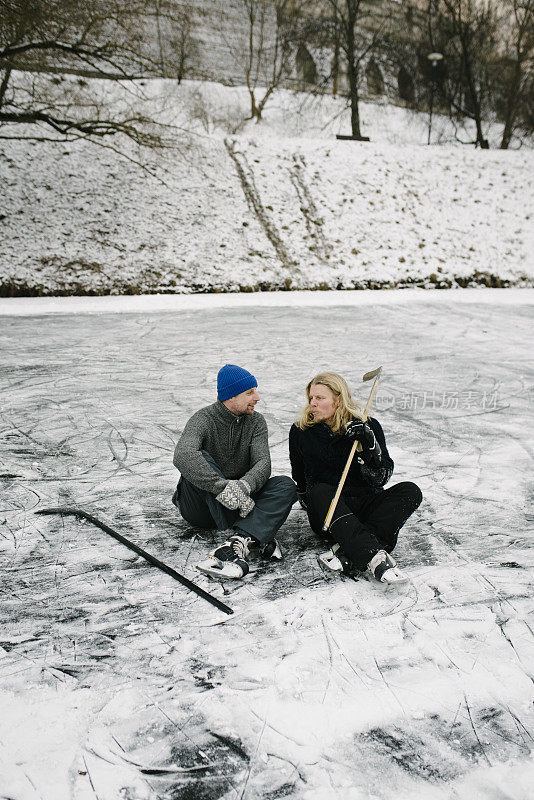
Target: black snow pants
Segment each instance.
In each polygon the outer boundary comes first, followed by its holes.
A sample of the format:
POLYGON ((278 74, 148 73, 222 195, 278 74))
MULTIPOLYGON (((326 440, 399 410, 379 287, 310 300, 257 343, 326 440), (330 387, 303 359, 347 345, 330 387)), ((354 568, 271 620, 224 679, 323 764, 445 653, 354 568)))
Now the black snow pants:
POLYGON ((363 498, 342 494, 337 505, 327 535, 321 529, 337 487, 324 483, 318 483, 306 491, 308 517, 312 530, 323 537, 327 537, 331 543, 338 542, 343 552, 357 569, 364 570, 371 559, 380 550, 392 551, 395 547, 400 529, 422 501, 422 493, 418 486, 411 482, 402 482, 378 493, 363 498))

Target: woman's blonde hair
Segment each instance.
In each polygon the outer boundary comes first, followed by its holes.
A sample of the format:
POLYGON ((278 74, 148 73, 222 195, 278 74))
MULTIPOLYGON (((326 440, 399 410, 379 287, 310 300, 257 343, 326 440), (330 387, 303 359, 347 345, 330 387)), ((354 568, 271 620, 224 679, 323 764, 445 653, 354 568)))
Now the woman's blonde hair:
POLYGON ((310 394, 312 385, 322 385, 330 389, 339 402, 333 416, 332 432, 336 433, 343 429, 346 423, 353 418, 363 419, 364 411, 353 399, 348 385, 343 377, 333 372, 326 372, 316 375, 306 386, 307 403, 294 422, 300 429, 304 429, 315 424, 310 405, 310 394))

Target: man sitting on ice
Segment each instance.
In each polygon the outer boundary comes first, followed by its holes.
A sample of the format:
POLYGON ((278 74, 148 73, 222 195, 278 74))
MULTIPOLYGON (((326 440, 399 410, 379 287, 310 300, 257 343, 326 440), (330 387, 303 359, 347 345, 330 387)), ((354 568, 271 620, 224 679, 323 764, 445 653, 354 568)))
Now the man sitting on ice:
POLYGON ((295 483, 287 476, 270 477, 271 469, 266 420, 254 410, 259 398, 255 376, 239 366, 227 364, 220 369, 217 378, 218 401, 196 412, 187 423, 175 449, 173 463, 182 474, 172 500, 183 518, 193 526, 204 528, 218 528, 225 540, 196 568, 209 575, 221 578, 241 578, 249 572, 248 558, 250 547, 257 547, 263 557, 281 559, 282 555, 275 535, 287 517, 296 497, 295 483))

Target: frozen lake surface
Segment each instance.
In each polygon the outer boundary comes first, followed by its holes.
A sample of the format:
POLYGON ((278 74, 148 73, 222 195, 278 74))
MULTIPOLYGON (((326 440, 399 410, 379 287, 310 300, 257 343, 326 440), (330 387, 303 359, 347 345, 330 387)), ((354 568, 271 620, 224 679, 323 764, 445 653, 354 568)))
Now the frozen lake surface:
POLYGON ((1 465, 0 797, 15 800, 197 800, 275 798, 528 800, 534 784, 534 562, 532 548, 532 327, 534 291, 486 292, 329 294, 304 304, 297 295, 237 297, 165 299, 79 299, 1 302, 1 465), (321 548, 297 505, 279 534, 286 558, 276 566, 251 561, 251 575, 224 588, 193 567, 219 539, 216 532, 196 530, 180 520, 170 500, 178 476, 171 463, 174 444, 191 413, 214 400, 216 373, 224 362, 239 363, 257 376, 271 442, 274 473, 288 473, 287 435, 310 377, 327 367, 342 373, 363 401, 370 390, 360 376, 381 364, 384 369, 375 407, 397 467, 391 482, 413 479, 423 488, 424 502, 402 532, 396 554, 411 580, 405 588, 384 588, 363 580, 326 580, 315 562, 321 548), (35 515, 36 509, 59 505, 84 508, 229 604, 236 614, 226 616, 89 524, 69 517, 35 515))

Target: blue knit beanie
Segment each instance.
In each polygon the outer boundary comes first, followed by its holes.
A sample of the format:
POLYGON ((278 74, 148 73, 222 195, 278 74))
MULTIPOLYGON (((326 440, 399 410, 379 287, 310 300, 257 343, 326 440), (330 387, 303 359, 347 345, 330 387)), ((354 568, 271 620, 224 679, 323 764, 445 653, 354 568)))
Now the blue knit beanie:
POLYGON ((258 385, 254 376, 246 370, 238 366, 230 364, 225 364, 219 371, 217 377, 217 387, 218 399, 222 402, 231 398, 258 385))

